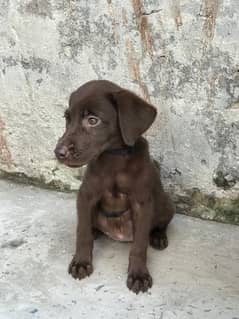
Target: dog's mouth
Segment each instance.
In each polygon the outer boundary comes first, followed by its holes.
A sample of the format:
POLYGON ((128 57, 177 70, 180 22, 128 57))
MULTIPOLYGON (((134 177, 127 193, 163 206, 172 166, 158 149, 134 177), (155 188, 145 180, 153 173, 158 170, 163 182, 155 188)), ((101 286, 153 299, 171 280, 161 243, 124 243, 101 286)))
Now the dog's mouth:
POLYGON ((57 147, 54 152, 57 159, 60 163, 69 167, 74 168, 81 167, 87 164, 93 160, 97 159, 98 156, 102 153, 101 151, 95 152, 90 152, 90 150, 81 150, 79 151, 75 149, 74 151, 70 149, 67 147, 65 148, 64 146, 60 148, 60 151, 57 147))
POLYGON ((85 158, 78 158, 80 157, 75 158, 74 156, 70 156, 70 157, 63 159, 59 159, 61 158, 56 157, 58 161, 62 164, 67 166, 71 168, 79 168, 83 166, 88 164, 91 161, 97 158, 97 155, 93 156, 88 157, 90 158, 83 157, 85 158))

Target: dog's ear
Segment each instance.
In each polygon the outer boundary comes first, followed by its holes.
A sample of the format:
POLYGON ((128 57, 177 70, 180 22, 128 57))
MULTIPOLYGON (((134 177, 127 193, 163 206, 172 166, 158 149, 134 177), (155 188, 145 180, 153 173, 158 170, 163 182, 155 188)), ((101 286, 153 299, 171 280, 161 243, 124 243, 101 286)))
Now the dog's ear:
POLYGON ((139 97, 133 93, 127 90, 123 89, 117 92, 111 93, 111 101, 116 105, 118 113, 120 127, 122 136, 125 144, 130 145, 134 145, 138 137, 146 131, 150 127, 153 122, 155 118, 157 113, 156 108, 139 97))

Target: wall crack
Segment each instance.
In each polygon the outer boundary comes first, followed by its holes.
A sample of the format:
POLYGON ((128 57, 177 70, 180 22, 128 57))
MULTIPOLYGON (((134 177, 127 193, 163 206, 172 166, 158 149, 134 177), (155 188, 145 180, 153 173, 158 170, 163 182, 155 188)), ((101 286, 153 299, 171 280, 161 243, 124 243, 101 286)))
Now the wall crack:
POLYGON ((154 9, 149 12, 142 12, 141 15, 144 16, 148 16, 158 13, 162 11, 162 9, 154 9))

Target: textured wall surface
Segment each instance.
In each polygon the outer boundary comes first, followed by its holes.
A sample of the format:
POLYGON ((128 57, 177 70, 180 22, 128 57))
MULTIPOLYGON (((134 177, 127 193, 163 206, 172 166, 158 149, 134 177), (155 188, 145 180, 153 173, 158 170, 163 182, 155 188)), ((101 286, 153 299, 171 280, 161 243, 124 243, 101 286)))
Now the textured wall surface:
POLYGON ((164 184, 171 189, 180 210, 204 217, 239 222, 239 64, 239 8, 237 0, 165 0, 161 1, 151 0, 101 0, 97 1, 75 0, 1 0, 0 5, 0 167, 2 173, 41 182, 49 185, 74 189, 78 186, 82 172, 61 167, 55 162, 52 150, 64 127, 63 114, 70 92, 88 80, 102 78, 110 80, 133 90, 158 107, 158 118, 147 134, 153 155, 160 163, 164 184))

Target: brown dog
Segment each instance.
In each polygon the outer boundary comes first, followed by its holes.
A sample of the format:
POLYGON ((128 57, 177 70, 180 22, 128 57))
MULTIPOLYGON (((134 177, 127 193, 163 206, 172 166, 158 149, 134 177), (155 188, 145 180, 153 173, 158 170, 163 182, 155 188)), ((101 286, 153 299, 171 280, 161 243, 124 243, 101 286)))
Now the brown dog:
POLYGON ((170 198, 164 191, 160 181, 159 171, 150 157, 146 140, 141 136, 150 126, 153 122, 157 113, 155 108, 131 92, 120 87, 108 81, 99 80, 86 83, 70 95, 69 108, 65 111, 66 125, 66 130, 56 146, 55 153, 59 161, 71 167, 78 167, 88 163, 87 170, 78 194, 77 203, 78 218, 76 251, 69 267, 69 272, 75 278, 81 279, 91 274, 93 270, 92 263, 92 255, 94 236, 96 231, 105 233, 112 238, 123 241, 133 241, 130 252, 127 284, 128 288, 137 293, 141 291, 146 292, 152 285, 152 280, 146 264, 147 249, 149 241, 154 248, 163 249, 168 245, 166 229, 174 214, 175 210, 170 198))

